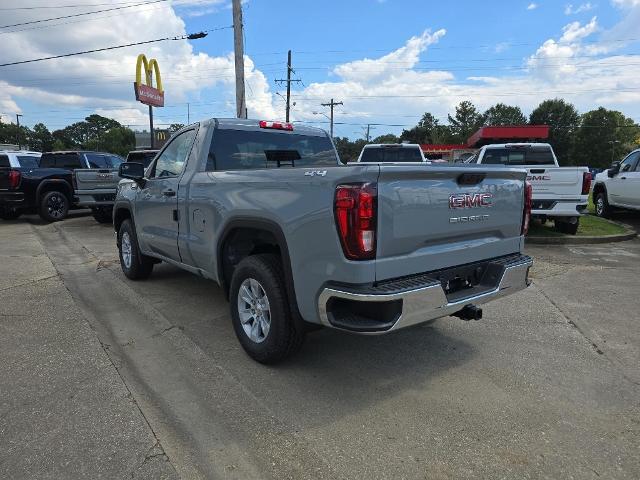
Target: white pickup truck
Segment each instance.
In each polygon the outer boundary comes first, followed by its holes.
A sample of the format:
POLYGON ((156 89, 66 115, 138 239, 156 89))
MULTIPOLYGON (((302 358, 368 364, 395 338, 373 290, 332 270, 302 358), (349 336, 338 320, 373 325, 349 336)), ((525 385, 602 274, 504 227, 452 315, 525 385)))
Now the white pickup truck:
POLYGON ((609 217, 613 208, 618 208, 634 210, 640 210, 640 148, 628 154, 621 162, 614 162, 611 168, 597 175, 594 182, 593 195, 595 205, 596 215, 603 217, 609 217))
POLYGON ((494 144, 484 146, 466 161, 472 163, 490 165, 501 164, 507 166, 520 166, 527 169, 527 180, 531 183, 533 191, 532 217, 544 220, 554 220, 556 229, 561 232, 576 235, 581 214, 586 210, 591 183, 591 175, 587 167, 559 167, 556 156, 550 144, 543 143, 515 143, 511 144, 494 144))

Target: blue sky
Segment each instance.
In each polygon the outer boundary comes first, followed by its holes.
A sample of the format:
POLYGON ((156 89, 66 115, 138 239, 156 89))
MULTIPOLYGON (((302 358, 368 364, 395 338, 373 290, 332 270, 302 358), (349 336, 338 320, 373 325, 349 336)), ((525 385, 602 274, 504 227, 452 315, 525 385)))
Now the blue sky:
MULTIPOLYGON (((247 66, 247 92, 250 117, 279 118, 284 116, 283 88, 273 81, 285 75, 286 50, 292 48, 296 76, 304 82, 294 86, 293 119, 327 126, 320 104, 332 97, 345 103, 336 110, 336 135, 357 137, 366 123, 379 124, 373 134, 402 131, 403 126, 413 125, 426 110, 443 119, 460 100, 470 99, 482 109, 499 102, 519 105, 527 113, 544 98, 564 97, 584 111, 603 105, 640 120, 640 57, 636 32, 640 17, 640 0, 606 0, 583 2, 460 1, 456 2, 369 0, 312 2, 308 1, 248 0, 244 5, 247 66)), ((145 107, 134 102, 132 85, 137 54, 143 52, 158 58, 164 78, 167 107, 156 111, 157 123, 186 122, 188 102, 191 119, 234 115, 232 45, 232 29, 211 32, 207 38, 191 42, 166 42, 103 53, 0 69, 0 112, 5 122, 20 111, 29 126, 41 120, 55 130, 95 112, 108 115, 141 130, 146 122, 145 107)), ((26 30, 0 28, 5 46, 0 52, 0 63, 223 27, 231 25, 230 0, 175 0, 67 21, 48 22, 26 30)), ((98 7, 80 9, 10 10, 3 12, 3 25, 85 11, 98 7)), ((24 5, 66 5, 68 1, 25 0, 24 5)), ((5 0, 3 8, 23 6, 23 2, 5 0)), ((82 0, 76 3, 108 3, 104 0, 82 0)), ((125 0, 111 0, 119 6, 125 0)))

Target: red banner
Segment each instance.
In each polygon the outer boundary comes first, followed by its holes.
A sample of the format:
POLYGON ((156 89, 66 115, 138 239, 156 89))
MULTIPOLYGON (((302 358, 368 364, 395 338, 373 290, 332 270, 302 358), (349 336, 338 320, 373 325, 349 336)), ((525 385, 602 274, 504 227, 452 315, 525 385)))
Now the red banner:
POLYGON ((157 89, 153 87, 148 86, 145 84, 134 82, 134 91, 135 89, 136 100, 144 104, 153 106, 158 107, 164 107, 164 92, 157 89))

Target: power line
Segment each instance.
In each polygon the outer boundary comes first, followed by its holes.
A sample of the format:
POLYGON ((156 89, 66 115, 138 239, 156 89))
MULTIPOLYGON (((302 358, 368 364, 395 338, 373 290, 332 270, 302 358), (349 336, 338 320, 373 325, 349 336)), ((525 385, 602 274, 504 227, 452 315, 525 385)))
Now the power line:
POLYGON ((0 11, 17 10, 35 10, 48 9, 71 8, 81 8, 101 6, 125 5, 134 3, 136 2, 131 1, 127 2, 122 2, 100 3, 87 3, 79 4, 57 5, 28 6, 18 7, 4 7, 0 8, 0 11))
POLYGON ((226 27, 221 27, 208 30, 201 32, 174 37, 169 37, 145 41, 131 43, 123 45, 107 47, 77 52, 33 59, 7 63, 3 64, 0 64, 0 67, 30 63, 54 59, 80 55, 129 47, 134 46, 164 41, 187 40, 202 38, 209 32, 232 28, 234 28, 230 26, 226 27))
POLYGON ((35 20, 13 24, 5 25, 0 26, 0 28, 8 28, 39 23, 83 16, 106 12, 118 10, 164 2, 169 0, 153 0, 149 1, 135 4, 127 5, 105 9, 62 16, 43 19, 35 20))

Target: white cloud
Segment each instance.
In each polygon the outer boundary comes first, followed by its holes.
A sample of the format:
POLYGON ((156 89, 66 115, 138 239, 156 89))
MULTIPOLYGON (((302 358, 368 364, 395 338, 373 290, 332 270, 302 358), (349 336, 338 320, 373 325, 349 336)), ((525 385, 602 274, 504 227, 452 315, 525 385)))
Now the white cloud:
POLYGON ((570 4, 566 5, 564 13, 567 15, 573 15, 592 10, 596 8, 596 6, 590 2, 586 2, 577 6, 570 4))
POLYGON ((530 3, 527 7, 526 9, 530 11, 537 9, 539 5, 536 3, 530 3))

